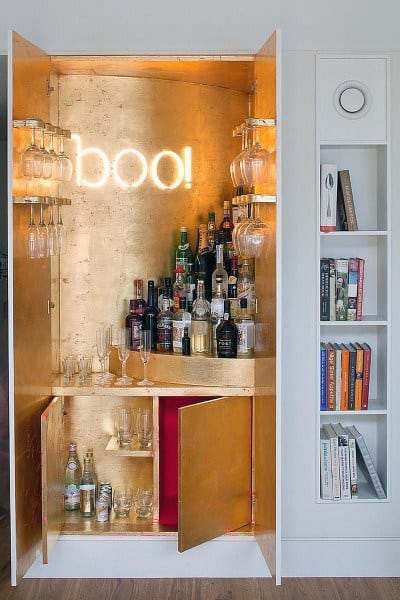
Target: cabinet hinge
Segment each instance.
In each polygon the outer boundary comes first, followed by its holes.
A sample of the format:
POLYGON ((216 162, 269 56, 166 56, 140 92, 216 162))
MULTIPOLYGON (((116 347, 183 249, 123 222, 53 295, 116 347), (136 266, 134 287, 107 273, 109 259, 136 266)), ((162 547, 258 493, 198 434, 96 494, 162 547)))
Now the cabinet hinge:
POLYGON ((48 298, 47 305, 47 314, 50 314, 51 309, 54 309, 55 307, 55 303, 53 302, 49 299, 48 298))
POLYGON ((49 96, 53 91, 54 93, 54 88, 50 83, 50 79, 46 80, 46 94, 49 96))

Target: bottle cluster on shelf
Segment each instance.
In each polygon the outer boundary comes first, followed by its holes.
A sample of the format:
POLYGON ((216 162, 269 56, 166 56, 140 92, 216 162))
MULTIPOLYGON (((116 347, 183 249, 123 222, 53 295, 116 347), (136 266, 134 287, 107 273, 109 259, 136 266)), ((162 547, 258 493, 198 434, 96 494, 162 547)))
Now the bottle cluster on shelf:
POLYGON ((320 321, 358 321, 362 320, 362 313, 364 278, 365 260, 361 258, 344 258, 336 259, 324 257, 320 259, 320 321))
POLYGON ((147 303, 143 298, 143 279, 134 280, 135 298, 130 301, 130 311, 126 319, 126 326, 129 331, 129 346, 132 351, 140 348, 140 330, 151 330, 152 351, 207 355, 229 358, 253 356, 254 348, 254 320, 256 301, 252 261, 236 256, 232 240, 233 223, 229 201, 224 201, 224 217, 218 229, 215 223, 215 213, 210 211, 208 222, 198 226, 198 242, 196 254, 191 250, 186 227, 180 228, 180 239, 175 254, 175 281, 170 277, 164 277, 164 284, 156 289, 154 280, 148 280, 147 303))
POLYGON ((320 411, 368 410, 371 364, 371 347, 366 343, 361 343, 356 342, 347 344, 341 343, 331 343, 321 342, 320 347, 320 411))

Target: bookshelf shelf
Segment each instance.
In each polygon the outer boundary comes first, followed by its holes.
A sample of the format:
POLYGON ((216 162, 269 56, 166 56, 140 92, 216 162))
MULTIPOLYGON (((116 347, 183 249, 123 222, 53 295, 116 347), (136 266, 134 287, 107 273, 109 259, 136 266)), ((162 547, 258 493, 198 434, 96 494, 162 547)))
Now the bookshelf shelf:
MULTIPOLYGON (((317 61, 317 83, 318 107, 316 135, 317 174, 318 204, 318 224, 323 214, 323 225, 334 227, 335 223, 344 223, 343 209, 348 222, 351 217, 352 195, 358 228, 356 231, 341 231, 321 232, 319 226, 316 236, 318 262, 316 266, 319 272, 321 258, 338 259, 364 258, 364 277, 362 311, 362 321, 321 321, 320 316, 320 286, 318 286, 317 319, 319 323, 317 340, 316 415, 317 460, 316 501, 322 504, 352 504, 389 502, 376 496, 375 489, 358 470, 359 497, 351 500, 326 500, 321 498, 321 483, 325 482, 324 488, 325 496, 330 497, 326 482, 326 458, 323 464, 323 478, 320 469, 321 446, 326 449, 326 442, 320 442, 320 427, 324 425, 340 423, 344 427, 354 426, 362 436, 387 497, 390 498, 391 359, 391 145, 389 137, 388 109, 383 99, 388 97, 388 58, 383 57, 378 66, 384 74, 379 84, 373 78, 368 85, 384 86, 375 89, 375 98, 379 94, 382 101, 379 109, 353 120, 343 113, 332 102, 339 80, 358 80, 356 60, 350 57, 337 59, 318 56, 317 61), (331 393, 325 397, 328 405, 339 407, 347 388, 342 379, 342 363, 348 372, 341 344, 356 344, 368 344, 371 350, 370 356, 368 410, 319 410, 325 404, 321 389, 321 343, 324 343, 322 355, 323 362, 330 352, 330 363, 326 362, 326 384, 331 393), (325 175, 348 170, 351 187, 350 192, 345 173, 340 175, 347 202, 341 201, 337 221, 326 208, 332 200, 332 189, 336 190, 336 179, 332 185, 325 175), (348 76, 353 68, 353 77, 348 76)), ((336 307, 337 282, 332 274, 338 263, 329 263, 328 277, 325 262, 323 271, 324 313, 332 315, 336 307), (329 277, 329 294, 325 293, 329 277)), ((352 392, 348 378, 347 394, 355 394, 355 381, 363 377, 365 345, 363 358, 353 370, 352 392)))

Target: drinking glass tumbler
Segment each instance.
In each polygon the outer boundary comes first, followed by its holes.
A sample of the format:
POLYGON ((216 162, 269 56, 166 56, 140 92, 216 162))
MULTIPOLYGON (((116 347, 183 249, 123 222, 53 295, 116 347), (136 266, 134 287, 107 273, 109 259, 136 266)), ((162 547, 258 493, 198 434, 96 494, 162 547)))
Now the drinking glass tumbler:
POLYGON ((134 506, 137 517, 142 518, 147 518, 151 516, 153 512, 153 493, 149 490, 141 490, 137 490, 137 494, 134 502, 134 506))
POLYGON ((87 382, 90 378, 92 373, 92 357, 83 356, 79 359, 78 364, 79 367, 78 374, 79 383, 83 383, 87 382))
POLYGON ((126 446, 132 443, 132 433, 133 427, 132 416, 132 412, 131 408, 126 408, 121 406, 116 408, 116 428, 117 440, 120 446, 126 446))
POLYGON ((139 408, 137 414, 136 430, 137 430, 138 439, 140 446, 142 449, 150 447, 152 443, 152 436, 153 432, 152 421, 152 410, 145 408, 139 408))
POLYGON ((113 506, 116 516, 121 517, 126 517, 129 515, 132 504, 132 487, 128 485, 126 486, 117 486, 114 491, 113 506))
POLYGON ((63 361, 64 375, 64 382, 69 383, 73 381, 74 379, 75 374, 76 370, 76 363, 75 356, 71 355, 64 357, 63 361))

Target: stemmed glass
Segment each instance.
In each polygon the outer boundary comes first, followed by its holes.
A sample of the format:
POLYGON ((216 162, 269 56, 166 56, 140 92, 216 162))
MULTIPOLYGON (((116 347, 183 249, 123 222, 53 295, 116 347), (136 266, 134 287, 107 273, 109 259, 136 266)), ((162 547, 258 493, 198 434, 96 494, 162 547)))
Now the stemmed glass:
POLYGON ((23 153, 21 157, 22 170, 25 177, 28 178, 38 178, 42 177, 43 173, 43 167, 44 161, 42 153, 40 149, 36 146, 35 139, 35 129, 36 128, 32 127, 31 132, 31 141, 30 145, 23 153))
POLYGON ((104 326, 108 333, 107 344, 107 350, 106 355, 105 368, 104 377, 105 381, 109 382, 113 380, 115 376, 115 375, 110 372, 108 367, 109 363, 109 357, 111 353, 112 348, 113 334, 113 325, 104 326))
POLYGON ((45 258, 49 255, 48 242, 48 231, 47 226, 44 221, 43 214, 43 206, 44 205, 40 204, 40 220, 38 226, 38 258, 45 258))
POLYGON ((118 344, 118 353, 119 359, 121 363, 122 372, 122 376, 115 381, 116 385, 126 386, 132 384, 132 378, 128 377, 126 373, 126 363, 129 356, 129 330, 125 328, 122 328, 119 333, 118 344))
POLYGON ((97 378, 97 382, 102 384, 107 382, 105 375, 105 361, 107 356, 109 339, 109 330, 104 327, 100 327, 96 332, 96 345, 97 353, 101 366, 101 375, 97 378))
POLYGON ((251 186, 266 183, 268 179, 270 162, 270 153, 259 143, 258 134, 258 127, 253 127, 253 144, 248 150, 243 153, 240 165, 243 181, 245 185, 251 186))
POLYGON ((50 137, 49 147, 48 152, 52 159, 52 178, 57 181, 61 179, 61 163, 58 156, 54 150, 54 131, 52 126, 47 125, 47 132, 50 137))
POLYGON ((41 131, 41 138, 40 151, 42 156, 43 164, 43 170, 42 175, 44 179, 49 179, 52 177, 53 165, 53 158, 49 152, 45 147, 44 140, 44 128, 41 131))
POLYGON ((34 207, 31 203, 30 210, 30 218, 28 226, 27 235, 27 257, 30 259, 34 259, 38 258, 39 235, 37 226, 34 221, 34 207))
POLYGON ((70 181, 72 177, 73 169, 73 165, 71 159, 65 154, 64 149, 64 135, 63 130, 60 136, 60 143, 58 157, 61 167, 61 175, 60 179, 63 181, 70 181))
POLYGON ((47 227, 48 229, 48 246, 49 254, 52 256, 58 255, 59 251, 58 236, 57 227, 54 222, 53 213, 53 204, 50 207, 50 219, 47 227))
POLYGON ((234 158, 230 166, 230 171, 232 180, 235 187, 239 187, 244 186, 245 182, 243 178, 241 167, 243 157, 247 154, 248 150, 248 131, 246 127, 242 133, 242 149, 240 153, 234 158))
POLYGON ((58 221, 56 226, 57 230, 58 244, 58 251, 60 255, 64 255, 66 252, 67 233, 62 218, 61 205, 58 205, 58 221))
POLYGON ((147 378, 147 366, 150 359, 151 351, 151 330, 143 330, 143 328, 140 332, 140 344, 139 348, 140 352, 140 357, 143 364, 144 374, 143 380, 137 382, 137 385, 142 386, 152 385, 155 383, 147 378))

